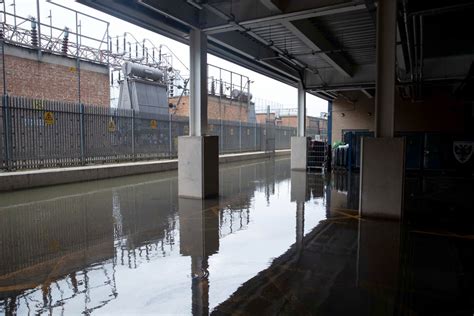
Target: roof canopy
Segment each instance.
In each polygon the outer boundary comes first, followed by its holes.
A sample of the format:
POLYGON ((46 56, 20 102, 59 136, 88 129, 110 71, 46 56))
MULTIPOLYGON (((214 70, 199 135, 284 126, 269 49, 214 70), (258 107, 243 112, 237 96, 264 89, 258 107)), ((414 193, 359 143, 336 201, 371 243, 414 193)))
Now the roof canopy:
MULTIPOLYGON (((294 86, 302 79, 307 91, 326 99, 335 98, 340 91, 361 90, 368 95, 373 94, 375 83, 376 10, 377 2, 373 0, 354 1, 346 0, 239 0, 209 0, 205 1, 193 0, 78 0, 82 3, 184 43, 188 43, 188 35, 191 28, 199 28, 208 34, 208 48, 210 53, 294 86)), ((419 83, 461 81, 466 78, 474 51, 474 42, 469 32, 474 29, 473 20, 474 6, 471 0, 439 0, 427 1, 403 0, 398 3, 397 77, 399 86, 407 86, 419 83)))

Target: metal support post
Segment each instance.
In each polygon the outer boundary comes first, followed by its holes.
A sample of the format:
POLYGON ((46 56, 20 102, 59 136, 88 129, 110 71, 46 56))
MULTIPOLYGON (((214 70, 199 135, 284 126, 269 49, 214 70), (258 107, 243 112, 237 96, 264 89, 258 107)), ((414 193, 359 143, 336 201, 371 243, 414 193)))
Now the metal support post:
POLYGON ((332 101, 328 101, 328 108, 327 127, 327 138, 328 144, 332 146, 332 109, 333 103, 332 101))
POLYGON ((190 101, 189 130, 190 136, 204 136, 207 132, 207 125, 208 121, 207 114, 207 103, 208 99, 207 92, 207 73, 207 35, 200 30, 196 29, 192 29, 190 33, 190 101))
POLYGON ((78 102, 80 105, 81 101, 81 76, 80 69, 79 46, 80 46, 79 41, 79 27, 78 12, 75 13, 76 31, 76 66, 77 78, 78 98, 78 102))
POLYGON ((297 136, 300 137, 304 137, 306 133, 306 100, 305 91, 301 82, 299 82, 298 87, 298 111, 297 120, 298 118, 297 127, 297 136))
POLYGON ((2 100, 3 120, 4 132, 5 160, 5 165, 8 171, 12 169, 12 164, 11 166, 12 161, 11 130, 12 132, 11 121, 11 117, 8 102, 8 95, 4 94, 2 100))
POLYGON ((37 7, 37 19, 38 37, 38 59, 40 59, 42 55, 41 46, 41 24, 40 9, 40 5, 39 0, 36 1, 37 7))
POLYGON ((257 149, 257 121, 255 121, 254 137, 254 146, 256 152, 257 149))
POLYGON ((224 131, 223 126, 223 121, 221 117, 220 124, 220 152, 223 153, 224 142, 223 131, 224 131))
POLYGON ((172 137, 172 114, 170 111, 169 116, 169 127, 168 131, 169 135, 169 158, 171 159, 173 154, 172 147, 173 138, 172 137))
POLYGON ((134 161, 136 157, 135 154, 135 109, 132 109, 131 122, 131 142, 132 154, 132 158, 134 161))

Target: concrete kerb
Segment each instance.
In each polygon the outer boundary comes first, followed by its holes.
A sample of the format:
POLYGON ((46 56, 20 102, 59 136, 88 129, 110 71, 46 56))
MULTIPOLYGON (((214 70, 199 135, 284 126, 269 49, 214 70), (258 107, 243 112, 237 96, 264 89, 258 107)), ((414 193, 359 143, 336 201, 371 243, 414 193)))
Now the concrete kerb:
MULTIPOLYGON (((0 173, 0 191, 10 191, 63 184, 106 179, 125 176, 168 171, 178 169, 178 159, 160 160, 139 162, 75 167, 34 170, 11 172, 0 173)), ((222 164, 250 160, 260 159, 270 157, 270 154, 263 152, 253 152, 249 153, 227 154, 219 156, 219 163, 222 164)), ((284 156, 290 154, 290 150, 279 150, 275 152, 275 156, 284 156)))

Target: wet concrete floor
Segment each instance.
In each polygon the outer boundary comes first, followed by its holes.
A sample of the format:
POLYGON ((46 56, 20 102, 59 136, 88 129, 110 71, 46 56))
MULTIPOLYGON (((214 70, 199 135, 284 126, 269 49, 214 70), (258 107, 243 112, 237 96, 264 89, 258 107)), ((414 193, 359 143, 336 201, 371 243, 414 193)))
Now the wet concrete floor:
MULTIPOLYGON (((290 172, 289 158, 223 165, 220 174, 221 198, 204 202, 178 198, 176 171, 22 191, 0 195, 0 314, 87 314, 130 315, 134 314, 253 315, 474 315, 474 222, 453 225, 457 220, 424 221, 433 205, 444 205, 438 197, 433 200, 432 186, 408 186, 406 204, 412 215, 402 224, 387 221, 360 219, 354 209, 357 205, 357 175, 321 175, 290 172)), ((446 205, 448 214, 466 213, 470 204, 457 202, 452 206, 450 195, 446 205)))

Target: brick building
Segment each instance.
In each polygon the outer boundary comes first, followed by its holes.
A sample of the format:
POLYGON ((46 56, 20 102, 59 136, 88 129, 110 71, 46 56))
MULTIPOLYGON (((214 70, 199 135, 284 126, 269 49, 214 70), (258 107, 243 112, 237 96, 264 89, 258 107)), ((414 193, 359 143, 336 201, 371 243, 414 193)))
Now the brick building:
MULTIPOLYGON (((327 133, 328 127, 326 119, 318 117, 306 116, 306 127, 308 135, 313 137, 316 135, 320 135, 322 139, 327 139, 327 133)), ((276 126, 287 126, 297 128, 297 115, 276 115, 273 111, 270 114, 270 121, 274 121, 276 126)), ((267 117, 267 113, 258 113, 256 115, 258 123, 265 124, 267 117)))
MULTIPOLYGON (((64 56, 51 54, 44 52, 39 60, 37 50, 21 47, 9 45, 5 45, 4 63, 5 71, 6 90, 9 95, 26 97, 30 98, 72 102, 78 102, 78 72, 75 59, 64 56)), ((110 103, 109 70, 107 65, 94 63, 85 61, 80 61, 80 82, 81 102, 85 104, 90 104, 109 107, 110 103)), ((3 73, 0 71, 0 81, 3 85, 3 73)))
MULTIPOLYGON (((247 102, 232 99, 225 97, 221 97, 210 95, 208 95, 208 118, 211 120, 218 120, 222 117, 223 120, 230 121, 237 121, 248 122, 250 113, 247 102)), ((175 105, 176 107, 173 111, 174 115, 181 116, 189 116, 189 94, 181 98, 179 105, 176 105, 180 96, 169 98, 169 103, 175 105)))
MULTIPOLYGON (((256 116, 257 123, 261 124, 265 124, 267 121, 267 114, 265 113, 257 113, 256 116)), ((275 113, 274 112, 270 112, 269 115, 268 120, 271 121, 275 121, 275 125, 279 125, 278 122, 278 118, 277 118, 275 113)))

